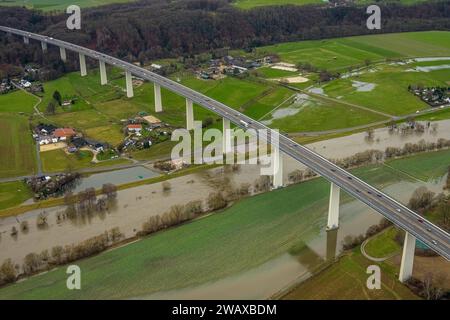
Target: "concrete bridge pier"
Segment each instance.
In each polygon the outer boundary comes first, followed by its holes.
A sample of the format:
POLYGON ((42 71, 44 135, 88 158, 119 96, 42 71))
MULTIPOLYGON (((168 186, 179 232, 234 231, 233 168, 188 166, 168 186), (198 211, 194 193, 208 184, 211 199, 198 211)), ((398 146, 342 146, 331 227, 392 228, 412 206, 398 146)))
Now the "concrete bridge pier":
POLYGON ((335 261, 336 259, 337 240, 338 238, 338 228, 334 228, 336 229, 331 229, 326 231, 327 236, 326 253, 326 261, 331 262, 335 261))
POLYGON ((79 53, 80 69, 81 76, 83 77, 87 75, 87 70, 86 66, 85 55, 81 53, 79 53))
POLYGON ((42 50, 44 53, 47 52, 47 43, 45 41, 41 41, 41 46, 42 50))
POLYGON ((340 194, 340 189, 336 184, 332 183, 331 182, 330 195, 329 206, 328 219, 327 226, 327 230, 330 230, 338 228, 339 224, 339 216, 340 194))
POLYGON ((155 83, 154 82, 154 87, 155 105, 155 112, 162 112, 162 105, 161 92, 161 88, 159 84, 155 83))
POLYGON ((223 118, 223 154, 226 154, 232 152, 232 133, 230 127, 230 120, 223 118))
POLYGON ((106 85, 107 83, 107 79, 106 66, 104 61, 99 60, 100 78, 101 85, 106 85))
POLYGON ((65 62, 67 61, 67 57, 65 48, 63 47, 58 48, 60 49, 60 56, 62 61, 65 62))
POLYGON ((273 174, 273 188, 276 189, 282 187, 283 187, 283 158, 281 153, 278 147, 273 147, 272 150, 272 157, 274 173, 273 174))
POLYGON ((132 75, 130 71, 126 70, 125 72, 126 78, 126 84, 127 96, 128 98, 132 98, 134 95, 132 81, 132 75))
POLYGON ((29 38, 25 36, 23 38, 25 44, 29 44, 29 38))
POLYGON ((404 282, 408 280, 412 275, 413 269, 413 265, 416 239, 413 235, 406 231, 404 241, 402 257, 399 275, 400 282, 404 282))
POLYGON ((194 129, 194 116, 193 105, 193 101, 187 98, 186 99, 186 128, 188 131, 194 129))

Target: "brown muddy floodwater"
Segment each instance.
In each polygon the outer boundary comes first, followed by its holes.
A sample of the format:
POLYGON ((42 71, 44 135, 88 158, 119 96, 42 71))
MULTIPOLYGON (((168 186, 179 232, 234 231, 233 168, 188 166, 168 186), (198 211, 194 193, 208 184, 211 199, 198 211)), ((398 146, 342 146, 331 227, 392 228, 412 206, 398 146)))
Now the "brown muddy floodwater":
MULTIPOLYGON (((223 168, 212 169, 176 178, 170 180, 171 188, 170 192, 162 192, 162 182, 118 191, 116 208, 105 214, 95 215, 83 221, 72 221, 68 219, 58 222, 56 215, 66 209, 62 206, 44 209, 33 210, 17 216, 0 219, 0 263, 8 258, 21 265, 25 256, 29 253, 39 253, 54 246, 75 244, 102 233, 115 227, 119 227, 126 237, 132 237, 142 228, 142 224, 151 216, 164 213, 173 205, 186 203, 195 200, 205 200, 209 194, 225 183, 237 186, 244 182, 253 183, 260 175, 260 167, 256 165, 242 165, 238 172, 224 172, 223 168), (48 228, 44 230, 37 229, 36 220, 41 211, 48 215, 48 228), (29 229, 26 233, 19 231, 17 238, 10 235, 12 227, 19 229, 21 221, 28 221, 29 229)), ((304 241, 309 249, 296 256, 286 253, 255 268, 217 281, 190 288, 157 293, 143 298, 159 299, 164 298, 177 298, 255 299, 266 298, 296 281, 307 277, 327 259, 327 242, 330 243, 330 235, 325 232, 326 211, 323 216, 317 223, 313 237, 305 237, 304 241)), ((408 142, 417 142, 422 139, 428 142, 434 142, 441 138, 450 139, 450 121, 437 121, 437 131, 429 130, 422 134, 411 134, 389 133, 387 129, 375 129, 374 142, 367 142, 365 132, 311 144, 308 147, 329 158, 343 158, 368 149, 384 150, 388 146, 401 147, 408 142)), ((380 216, 358 201, 350 201, 341 205, 341 225, 333 243, 337 251, 341 250, 342 239, 347 235, 357 235, 365 232, 367 228, 381 220, 380 216)), ((387 187, 383 190, 401 201, 406 202, 416 187, 425 183, 404 181, 387 187)), ((284 176, 296 169, 305 167, 292 159, 284 157, 284 176)), ((429 189, 441 191, 443 181, 426 184, 429 189)), ((333 245, 328 245, 328 251, 333 245)))
MULTIPOLYGON (((356 236, 365 233, 369 227, 380 222, 381 216, 359 201, 351 201, 341 205, 339 229, 329 232, 325 231, 327 212, 322 212, 322 218, 316 221, 317 225, 312 225, 311 229, 320 230, 312 236, 307 234, 299 240, 305 242, 306 248, 301 250, 298 254, 293 255, 287 252, 255 268, 215 281, 196 286, 155 293, 144 297, 137 297, 137 299, 195 299, 223 299, 228 300, 239 299, 267 299, 299 282, 306 280, 329 261, 333 260, 342 250, 343 239, 348 235, 356 236)), ((431 183, 413 182, 405 181, 391 185, 382 190, 403 202, 407 202, 415 189, 420 186, 425 185, 431 190, 441 192, 445 177, 431 183)))

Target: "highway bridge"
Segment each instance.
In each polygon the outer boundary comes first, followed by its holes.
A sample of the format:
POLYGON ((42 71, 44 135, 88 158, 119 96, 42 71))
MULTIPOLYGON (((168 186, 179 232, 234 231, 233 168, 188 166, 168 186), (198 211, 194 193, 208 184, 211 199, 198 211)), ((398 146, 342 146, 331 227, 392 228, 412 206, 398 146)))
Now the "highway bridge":
MULTIPOLYGON (((450 261, 450 235, 445 231, 391 197, 302 145, 256 121, 228 106, 178 83, 140 67, 100 52, 50 37, 12 28, 0 26, 0 29, 8 34, 21 36, 26 44, 32 39, 39 41, 43 51, 48 50, 48 45, 59 47, 62 59, 67 60, 66 49, 78 53, 80 62, 80 71, 82 76, 87 75, 85 56, 99 61, 102 85, 107 83, 105 63, 125 70, 128 97, 133 97, 132 75, 153 82, 155 97, 155 112, 162 112, 161 86, 186 98, 187 120, 187 129, 193 129, 193 114, 192 107, 194 103, 215 113, 223 118, 224 136, 226 131, 229 131, 230 122, 243 129, 267 130, 271 133, 268 142, 279 141, 279 152, 276 148, 274 154, 278 163, 282 164, 281 156, 287 155, 310 168, 331 183, 330 200, 327 229, 338 228, 340 188, 357 199, 358 199, 379 213, 399 227, 406 231, 402 260, 399 277, 401 282, 407 280, 412 274, 415 244, 417 238, 437 253, 450 261)), ((274 173, 274 187, 282 187, 282 170, 278 170, 274 173)), ((226 142, 230 137, 225 137, 226 142)))

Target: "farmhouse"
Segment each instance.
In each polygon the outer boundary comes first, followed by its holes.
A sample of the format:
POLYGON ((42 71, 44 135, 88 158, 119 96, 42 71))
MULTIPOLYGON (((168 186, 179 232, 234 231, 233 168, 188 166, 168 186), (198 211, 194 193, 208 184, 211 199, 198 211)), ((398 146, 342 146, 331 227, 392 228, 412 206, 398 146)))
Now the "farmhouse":
POLYGON ((56 138, 63 141, 67 139, 76 135, 76 132, 71 128, 57 128, 53 133, 54 138, 56 138))
POLYGON ((47 124, 39 123, 35 128, 35 132, 38 134, 45 134, 43 135, 51 134, 54 132, 57 127, 51 124, 47 124))
POLYGON ((140 124, 131 124, 127 125, 127 131, 130 133, 140 133, 142 129, 142 125, 140 124))

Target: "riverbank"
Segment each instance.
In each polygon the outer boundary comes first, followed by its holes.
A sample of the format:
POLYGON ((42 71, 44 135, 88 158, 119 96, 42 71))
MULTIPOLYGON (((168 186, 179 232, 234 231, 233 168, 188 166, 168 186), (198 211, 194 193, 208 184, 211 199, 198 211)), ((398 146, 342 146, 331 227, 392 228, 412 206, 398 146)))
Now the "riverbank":
MULTIPOLYGON (((64 266, 54 270, 0 290, 0 298, 74 299, 131 298, 163 299, 168 298, 195 298, 206 297, 223 298, 232 297, 256 299, 268 298, 300 277, 308 278, 326 261, 327 249, 327 236, 324 230, 326 224, 329 184, 320 177, 309 181, 271 192, 243 199, 230 208, 196 221, 149 236, 141 240, 78 262, 85 275, 83 290, 78 292, 68 291, 65 287, 66 276, 64 266), (129 289, 126 293, 118 289, 125 286, 129 289)), ((424 183, 413 180, 402 172, 396 172, 385 166, 380 165, 352 170, 355 174, 403 202, 407 201, 414 190, 424 183)), ((357 235, 366 231, 369 226, 378 223, 381 217, 362 204, 344 195, 341 207, 341 226, 335 240, 337 253, 341 251, 343 238, 348 235, 357 235)), ((14 245, 4 243, 5 237, 0 244, 2 252, 12 246, 11 252, 15 252, 14 245)), ((131 208, 125 212, 130 220, 136 211, 131 208)), ((142 218, 148 217, 154 211, 147 207, 142 218)), ((77 227, 78 232, 92 227, 88 225, 77 227)), ((104 221, 100 220, 93 225, 105 225, 104 221)), ((414 156, 402 161, 414 161, 414 156)), ((235 175, 242 178, 242 172, 235 175)), ((41 235, 45 238, 45 230, 41 235)))

